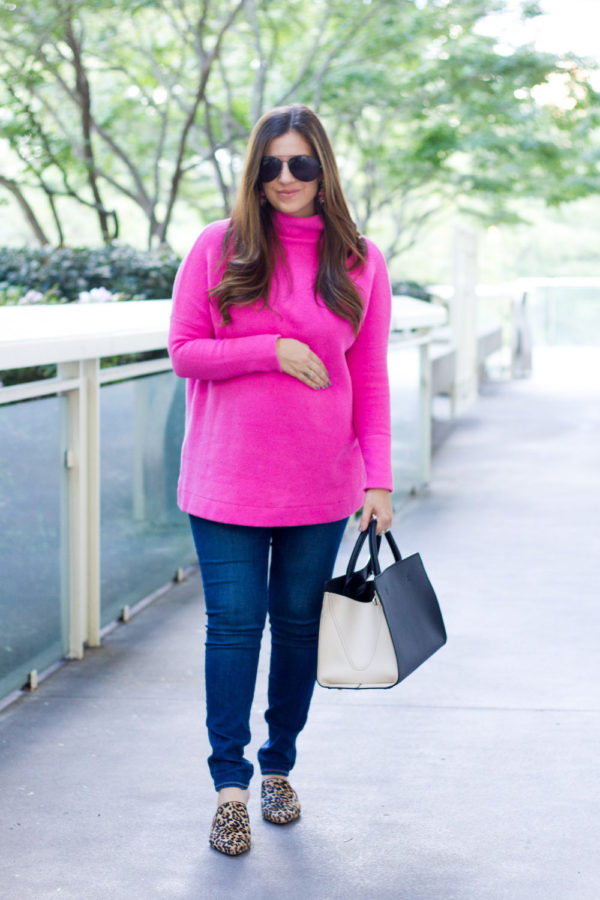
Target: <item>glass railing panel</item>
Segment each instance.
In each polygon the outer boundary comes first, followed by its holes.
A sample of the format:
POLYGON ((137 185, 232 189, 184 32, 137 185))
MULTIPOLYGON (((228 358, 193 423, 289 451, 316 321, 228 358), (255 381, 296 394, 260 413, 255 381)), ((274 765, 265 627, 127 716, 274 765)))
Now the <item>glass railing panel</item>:
POLYGON ((420 392, 420 346, 391 340, 388 356, 388 366, 390 381, 392 437, 392 463, 394 483, 394 501, 401 501, 415 488, 420 487, 421 475, 421 443, 422 439, 421 422, 421 406, 425 401, 420 392))
POLYGON ((41 671, 60 659, 65 651, 68 622, 66 614, 66 593, 61 594, 61 530, 66 539, 66 519, 61 529, 61 398, 51 397, 0 406, 0 697, 22 687, 32 669, 41 671))
POLYGON ((185 567, 196 561, 187 517, 176 506, 176 492, 180 451, 184 427, 185 383, 169 372, 103 386, 100 393, 101 472, 101 625, 105 625, 119 616, 124 605, 133 605, 170 580, 177 568, 185 567))
POLYGON ((537 287, 527 302, 534 344, 544 346, 575 346, 600 344, 600 286, 553 285, 537 287))

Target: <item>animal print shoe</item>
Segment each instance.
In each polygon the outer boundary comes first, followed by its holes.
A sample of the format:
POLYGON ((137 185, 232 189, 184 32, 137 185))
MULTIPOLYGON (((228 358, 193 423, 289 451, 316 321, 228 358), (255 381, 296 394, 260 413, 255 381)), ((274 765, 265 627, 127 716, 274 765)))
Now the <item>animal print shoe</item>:
POLYGON ((214 817, 209 838, 209 842, 212 847, 222 853, 233 856, 243 853, 250 849, 251 843, 251 836, 249 819, 246 805, 240 801, 228 801, 219 806, 214 817))
POLYGON ((301 808, 298 796, 285 777, 277 776, 266 779, 262 784, 261 795, 262 816, 265 820, 277 824, 285 824, 294 820, 300 816, 301 808))

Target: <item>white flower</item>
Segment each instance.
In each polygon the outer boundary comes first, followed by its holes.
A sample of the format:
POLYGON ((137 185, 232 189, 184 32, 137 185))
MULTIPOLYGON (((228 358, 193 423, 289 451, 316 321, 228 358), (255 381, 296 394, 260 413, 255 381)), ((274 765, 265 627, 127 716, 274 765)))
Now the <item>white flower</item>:
POLYGON ((94 288, 89 291, 83 291, 78 294, 78 303, 100 303, 109 302, 116 298, 114 296, 110 291, 103 287, 97 287, 99 288, 94 288))
POLYGON ((32 289, 26 292, 18 301, 18 305, 39 303, 39 302, 43 301, 44 295, 40 292, 32 289))

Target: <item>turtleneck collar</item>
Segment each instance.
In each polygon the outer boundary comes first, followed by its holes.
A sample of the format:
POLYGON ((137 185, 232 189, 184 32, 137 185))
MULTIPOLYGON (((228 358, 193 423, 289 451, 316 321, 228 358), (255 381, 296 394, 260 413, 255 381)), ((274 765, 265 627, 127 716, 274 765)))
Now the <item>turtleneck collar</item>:
POLYGON ((298 217, 289 215, 274 209, 272 215, 275 228, 280 239, 284 240, 288 239, 305 241, 315 243, 323 229, 323 221, 319 214, 306 217, 298 217))

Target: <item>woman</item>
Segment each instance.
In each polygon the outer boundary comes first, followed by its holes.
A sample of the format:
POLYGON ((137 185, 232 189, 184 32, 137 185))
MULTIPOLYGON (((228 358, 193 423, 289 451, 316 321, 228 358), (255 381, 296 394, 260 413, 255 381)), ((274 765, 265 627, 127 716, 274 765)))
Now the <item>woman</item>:
POLYGON ((272 109, 259 120, 251 134, 239 194, 230 220, 212 223, 202 233, 181 266, 175 282, 169 347, 175 373, 188 379, 186 425, 178 493, 179 506, 189 514, 203 580, 207 615, 206 662, 207 725, 212 751, 208 761, 219 800, 209 840, 214 848, 232 856, 250 848, 250 828, 246 806, 254 767, 245 757, 262 632, 269 612, 271 651, 267 712, 268 738, 257 753, 262 776, 261 809, 265 820, 281 825, 300 816, 299 800, 287 778, 296 758, 295 740, 305 724, 315 681, 317 642, 323 584, 329 578, 348 517, 362 506, 361 529, 376 515, 379 533, 389 528, 392 521, 389 400, 386 358, 390 311, 389 277, 380 251, 357 233, 345 203, 331 144, 316 114, 302 105, 272 109))

